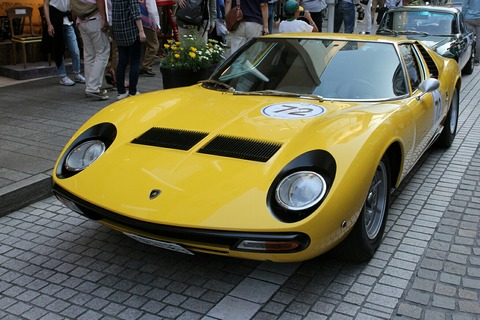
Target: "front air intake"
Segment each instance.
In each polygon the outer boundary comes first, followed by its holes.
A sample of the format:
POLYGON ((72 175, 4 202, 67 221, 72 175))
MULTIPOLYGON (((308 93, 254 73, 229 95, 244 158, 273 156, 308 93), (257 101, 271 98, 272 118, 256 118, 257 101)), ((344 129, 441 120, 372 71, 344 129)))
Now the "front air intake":
POLYGON ((217 136, 206 145, 198 151, 201 153, 208 154, 241 159, 262 162, 266 162, 281 148, 281 144, 277 143, 262 141, 251 139, 234 137, 224 136, 217 136))
POLYGON ((193 131, 154 127, 149 130, 133 140, 132 143, 136 144, 147 145, 151 146, 184 150, 188 150, 190 149, 208 135, 208 133, 193 131))

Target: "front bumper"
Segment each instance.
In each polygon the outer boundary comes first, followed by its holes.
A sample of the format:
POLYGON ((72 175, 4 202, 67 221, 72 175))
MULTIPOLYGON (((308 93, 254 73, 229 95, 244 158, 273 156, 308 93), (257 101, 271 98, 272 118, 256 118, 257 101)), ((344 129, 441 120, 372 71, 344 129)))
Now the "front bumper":
POLYGON ((262 259, 261 255, 282 254, 289 254, 301 252, 309 246, 311 240, 308 235, 298 232, 251 232, 229 231, 182 227, 150 223, 145 221, 130 218, 95 205, 83 200, 64 189, 57 184, 53 185, 53 193, 61 202, 71 209, 90 219, 95 220, 115 230, 129 234, 134 234, 154 240, 165 241, 182 245, 189 250, 229 256, 245 257, 247 253, 247 258, 262 260, 272 260, 271 256, 262 259), (253 254, 252 258, 248 256, 249 252, 253 254))

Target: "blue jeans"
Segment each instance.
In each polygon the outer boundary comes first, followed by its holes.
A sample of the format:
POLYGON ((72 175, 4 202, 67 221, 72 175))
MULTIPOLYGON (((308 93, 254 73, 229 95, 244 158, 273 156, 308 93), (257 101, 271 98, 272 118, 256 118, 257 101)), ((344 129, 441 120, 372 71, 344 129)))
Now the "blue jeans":
MULTIPOLYGON (((73 25, 63 25, 64 37, 66 46, 71 55, 73 72, 76 74, 80 73, 80 53, 75 32, 73 25)), ((61 64, 58 68, 58 76, 64 78, 67 74, 64 59, 61 64)))
POLYGON ((337 33, 340 31, 342 24, 344 24, 344 33, 353 33, 355 24, 356 12, 356 8, 354 4, 347 2, 339 1, 335 7, 334 22, 334 32, 337 33))
POLYGON ((118 46, 118 61, 116 73, 117 86, 117 90, 118 94, 122 94, 126 93, 125 84, 125 79, 126 69, 129 63, 130 64, 129 73, 129 94, 134 96, 137 92, 137 86, 139 77, 139 73, 141 61, 142 49, 142 44, 138 38, 132 45, 128 46, 118 46))
POLYGON ((275 13, 275 9, 277 5, 277 2, 272 2, 274 3, 268 3, 268 26, 269 34, 272 34, 273 32, 274 19, 275 13))

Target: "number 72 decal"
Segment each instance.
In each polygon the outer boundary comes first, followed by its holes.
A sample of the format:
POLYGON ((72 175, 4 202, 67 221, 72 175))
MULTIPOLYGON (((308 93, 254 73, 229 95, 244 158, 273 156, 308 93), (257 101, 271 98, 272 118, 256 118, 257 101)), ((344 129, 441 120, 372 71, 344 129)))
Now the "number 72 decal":
POLYGON ((323 107, 314 104, 306 103, 280 103, 267 106, 262 109, 263 114, 269 117, 283 119, 298 119, 309 118, 321 115, 326 111, 323 107))

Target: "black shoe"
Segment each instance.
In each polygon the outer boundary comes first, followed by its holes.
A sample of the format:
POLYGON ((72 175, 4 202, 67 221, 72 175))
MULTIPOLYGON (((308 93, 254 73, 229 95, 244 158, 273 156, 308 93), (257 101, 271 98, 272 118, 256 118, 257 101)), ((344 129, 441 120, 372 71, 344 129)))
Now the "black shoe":
POLYGON ((151 77, 155 76, 155 73, 150 70, 147 70, 143 69, 145 70, 140 70, 140 74, 143 75, 151 77))

